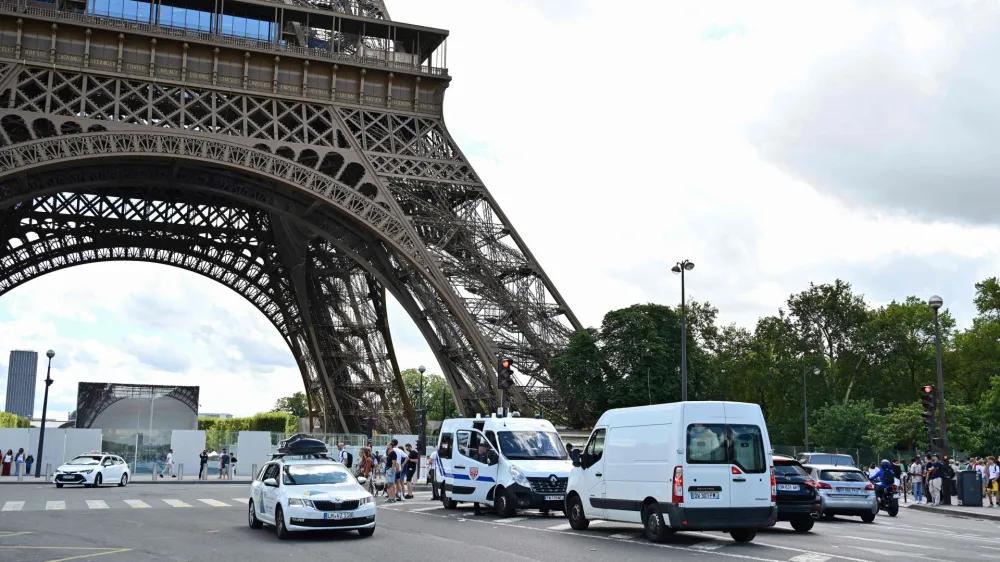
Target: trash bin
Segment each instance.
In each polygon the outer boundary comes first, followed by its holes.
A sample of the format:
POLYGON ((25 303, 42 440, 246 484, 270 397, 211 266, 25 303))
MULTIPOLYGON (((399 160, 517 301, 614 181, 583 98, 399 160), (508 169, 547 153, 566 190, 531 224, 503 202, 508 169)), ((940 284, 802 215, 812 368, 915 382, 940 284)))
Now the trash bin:
POLYGON ((957 471, 957 495, 957 505, 983 507, 982 488, 982 479, 980 473, 974 470, 957 471))

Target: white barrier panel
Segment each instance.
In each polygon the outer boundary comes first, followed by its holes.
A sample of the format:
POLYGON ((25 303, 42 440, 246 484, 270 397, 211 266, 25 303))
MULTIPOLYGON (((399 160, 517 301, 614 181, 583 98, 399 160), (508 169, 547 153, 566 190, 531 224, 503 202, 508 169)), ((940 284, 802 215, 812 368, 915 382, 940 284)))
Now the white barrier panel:
POLYGON ((236 454, 238 461, 236 466, 237 476, 250 476, 252 467, 255 463, 259 467, 271 460, 271 432, 247 431, 239 431, 236 454))
MULTIPOLYGON (((29 454, 33 455, 37 453, 37 447, 33 452, 30 448, 29 429, 25 428, 0 428, 0 456, 5 455, 8 450, 12 450, 12 457, 16 457, 17 451, 23 448, 25 451, 25 458, 29 454)), ((14 474, 13 462, 10 475, 14 474)))
MULTIPOLYGON (((175 475, 178 470, 178 463, 184 463, 186 471, 185 476, 190 479, 197 479, 200 466, 200 454, 205 448, 206 443, 204 430, 173 430, 171 436, 171 447, 174 452, 173 458, 175 475)), ((158 471, 162 469, 165 459, 157 459, 158 465, 158 471)))

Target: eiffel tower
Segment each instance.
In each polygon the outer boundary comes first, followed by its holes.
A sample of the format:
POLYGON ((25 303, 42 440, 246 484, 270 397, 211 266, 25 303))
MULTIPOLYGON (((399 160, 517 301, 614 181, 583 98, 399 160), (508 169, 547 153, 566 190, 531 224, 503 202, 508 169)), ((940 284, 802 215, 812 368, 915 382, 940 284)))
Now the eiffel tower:
POLYGON ((450 77, 446 62, 448 31, 391 20, 382 0, 159 0, 116 2, 105 0, 0 1, 0 295, 38 276, 80 264, 125 260, 171 265, 204 275, 233 289, 260 310, 281 334, 299 366, 311 413, 329 431, 360 432, 365 417, 374 415, 383 431, 408 431, 415 414, 402 379, 386 315, 388 294, 398 301, 429 344, 464 416, 495 411, 501 401, 496 379, 497 358, 511 357, 518 368, 517 386, 510 393, 511 407, 528 412, 559 406, 547 373, 549 363, 581 326, 446 129, 441 112, 450 77))

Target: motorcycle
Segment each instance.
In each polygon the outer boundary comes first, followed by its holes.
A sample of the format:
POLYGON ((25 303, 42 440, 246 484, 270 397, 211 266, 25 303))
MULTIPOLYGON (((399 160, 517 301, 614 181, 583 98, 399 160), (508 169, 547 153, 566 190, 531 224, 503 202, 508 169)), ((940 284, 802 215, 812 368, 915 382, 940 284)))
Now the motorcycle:
POLYGON ((885 487, 877 488, 878 508, 880 511, 884 511, 891 517, 897 516, 899 509, 899 501, 900 497, 899 488, 896 484, 885 487))

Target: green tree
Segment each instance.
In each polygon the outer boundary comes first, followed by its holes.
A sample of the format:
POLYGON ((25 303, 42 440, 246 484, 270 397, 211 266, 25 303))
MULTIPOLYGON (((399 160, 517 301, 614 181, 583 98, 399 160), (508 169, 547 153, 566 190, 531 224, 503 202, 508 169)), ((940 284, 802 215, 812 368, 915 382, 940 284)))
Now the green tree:
MULTIPOLYGON (((450 386, 442 376, 424 372, 424 403, 428 420, 442 420, 448 417, 454 417, 458 413, 450 386)), ((420 373, 415 367, 401 371, 402 377, 414 410, 418 409, 419 405, 420 373)))
POLYGON ((873 401, 869 400, 853 400, 827 405, 819 409, 810 416, 810 438, 817 446, 830 448, 837 447, 857 447, 866 442, 865 437, 869 432, 873 414, 878 414, 873 401))
POLYGON ((279 398, 270 412, 285 412, 299 418, 309 417, 308 402, 304 392, 297 392, 290 396, 279 398))
POLYGON ((574 428, 591 427, 608 407, 609 397, 605 375, 606 366, 600 344, 600 333, 595 329, 591 328, 574 333, 565 352, 552 360, 549 369, 549 375, 555 389, 558 390, 566 405, 568 424, 574 428))

